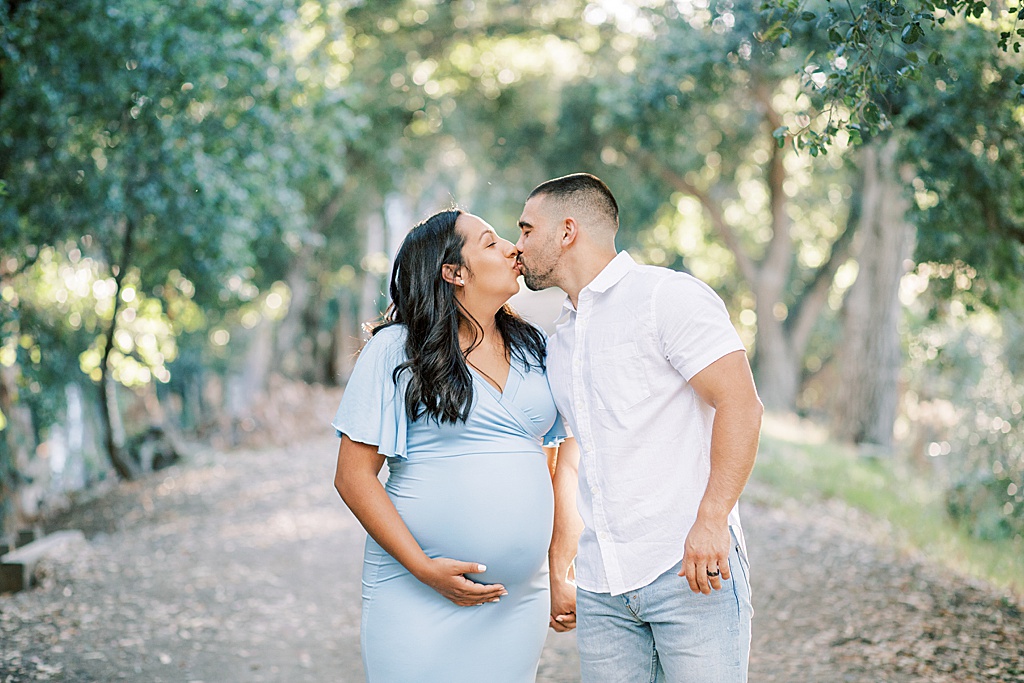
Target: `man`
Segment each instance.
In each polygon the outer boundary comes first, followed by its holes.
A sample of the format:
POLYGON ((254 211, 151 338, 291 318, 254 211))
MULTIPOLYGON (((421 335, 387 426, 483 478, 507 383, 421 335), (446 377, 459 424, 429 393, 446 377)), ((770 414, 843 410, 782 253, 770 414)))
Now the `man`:
POLYGON ((556 526, 551 548, 552 628, 565 631, 576 625, 583 683, 667 680, 690 683, 728 683, 746 681, 751 612, 746 559, 737 503, 754 463, 763 409, 756 392, 745 351, 720 298, 705 284, 687 274, 635 263, 626 252, 616 253, 614 239, 618 226, 618 206, 608 187, 595 176, 580 173, 550 180, 532 190, 519 220, 521 269, 530 290, 558 286, 568 295, 547 352, 549 379, 558 409, 568 421, 579 445, 560 456, 555 472, 556 526), (576 590, 565 580, 574 555, 576 590), (565 481, 578 475, 578 487, 565 481), (576 495, 576 507, 565 498, 576 495))

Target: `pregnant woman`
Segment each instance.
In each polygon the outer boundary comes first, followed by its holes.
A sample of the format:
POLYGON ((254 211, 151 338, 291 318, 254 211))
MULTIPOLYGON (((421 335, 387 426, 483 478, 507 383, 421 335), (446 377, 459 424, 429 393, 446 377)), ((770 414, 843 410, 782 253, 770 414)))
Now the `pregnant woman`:
POLYGON ((549 609, 547 553, 552 531, 553 493, 542 444, 553 445, 563 434, 544 371, 545 341, 543 334, 514 314, 505 302, 518 291, 517 250, 480 218, 456 209, 434 215, 410 231, 398 254, 390 283, 392 306, 359 357, 333 424, 341 438, 335 484, 342 498, 368 533, 364 557, 361 645, 367 680, 371 683, 526 683, 534 681, 547 629, 549 609), (377 477, 386 459, 390 473, 383 487, 377 477))

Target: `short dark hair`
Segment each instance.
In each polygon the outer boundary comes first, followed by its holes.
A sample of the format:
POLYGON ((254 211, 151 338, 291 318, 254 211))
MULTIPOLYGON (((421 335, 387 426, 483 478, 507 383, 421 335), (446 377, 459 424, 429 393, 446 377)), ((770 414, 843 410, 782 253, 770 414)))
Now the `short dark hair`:
POLYGON ((530 193, 528 199, 538 196, 545 195, 595 208, 612 220, 614 224, 618 227, 618 205, 608 186, 596 176, 588 173, 575 173, 546 181, 538 186, 530 193))

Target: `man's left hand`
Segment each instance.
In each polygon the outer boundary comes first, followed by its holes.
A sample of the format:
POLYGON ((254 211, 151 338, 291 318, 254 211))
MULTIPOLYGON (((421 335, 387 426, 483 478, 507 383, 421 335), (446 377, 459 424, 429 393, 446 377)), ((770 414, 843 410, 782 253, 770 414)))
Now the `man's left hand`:
POLYGON ((729 560, 731 539, 727 520, 723 522, 711 522, 699 517, 685 539, 683 562, 679 576, 685 576, 692 591, 707 594, 722 588, 722 581, 730 579, 729 560))

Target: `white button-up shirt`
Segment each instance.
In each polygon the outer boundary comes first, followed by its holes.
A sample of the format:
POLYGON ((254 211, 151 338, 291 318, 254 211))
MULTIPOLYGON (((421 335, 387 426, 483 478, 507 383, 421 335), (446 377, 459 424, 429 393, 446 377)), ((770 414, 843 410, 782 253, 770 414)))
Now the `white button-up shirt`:
MULTIPOLYGON (((560 413, 567 419, 580 448, 580 472, 577 502, 585 527, 580 539, 575 569, 577 585, 585 590, 616 595, 645 586, 678 563, 709 479, 711 429, 715 410, 699 398, 688 380, 723 355, 745 349, 720 298, 710 287, 689 275, 663 268, 637 265, 626 252, 620 252, 579 295, 576 309, 567 297, 555 331, 549 340, 547 366, 551 388, 560 413)), ((738 508, 733 508, 728 519, 740 536, 738 508)))

